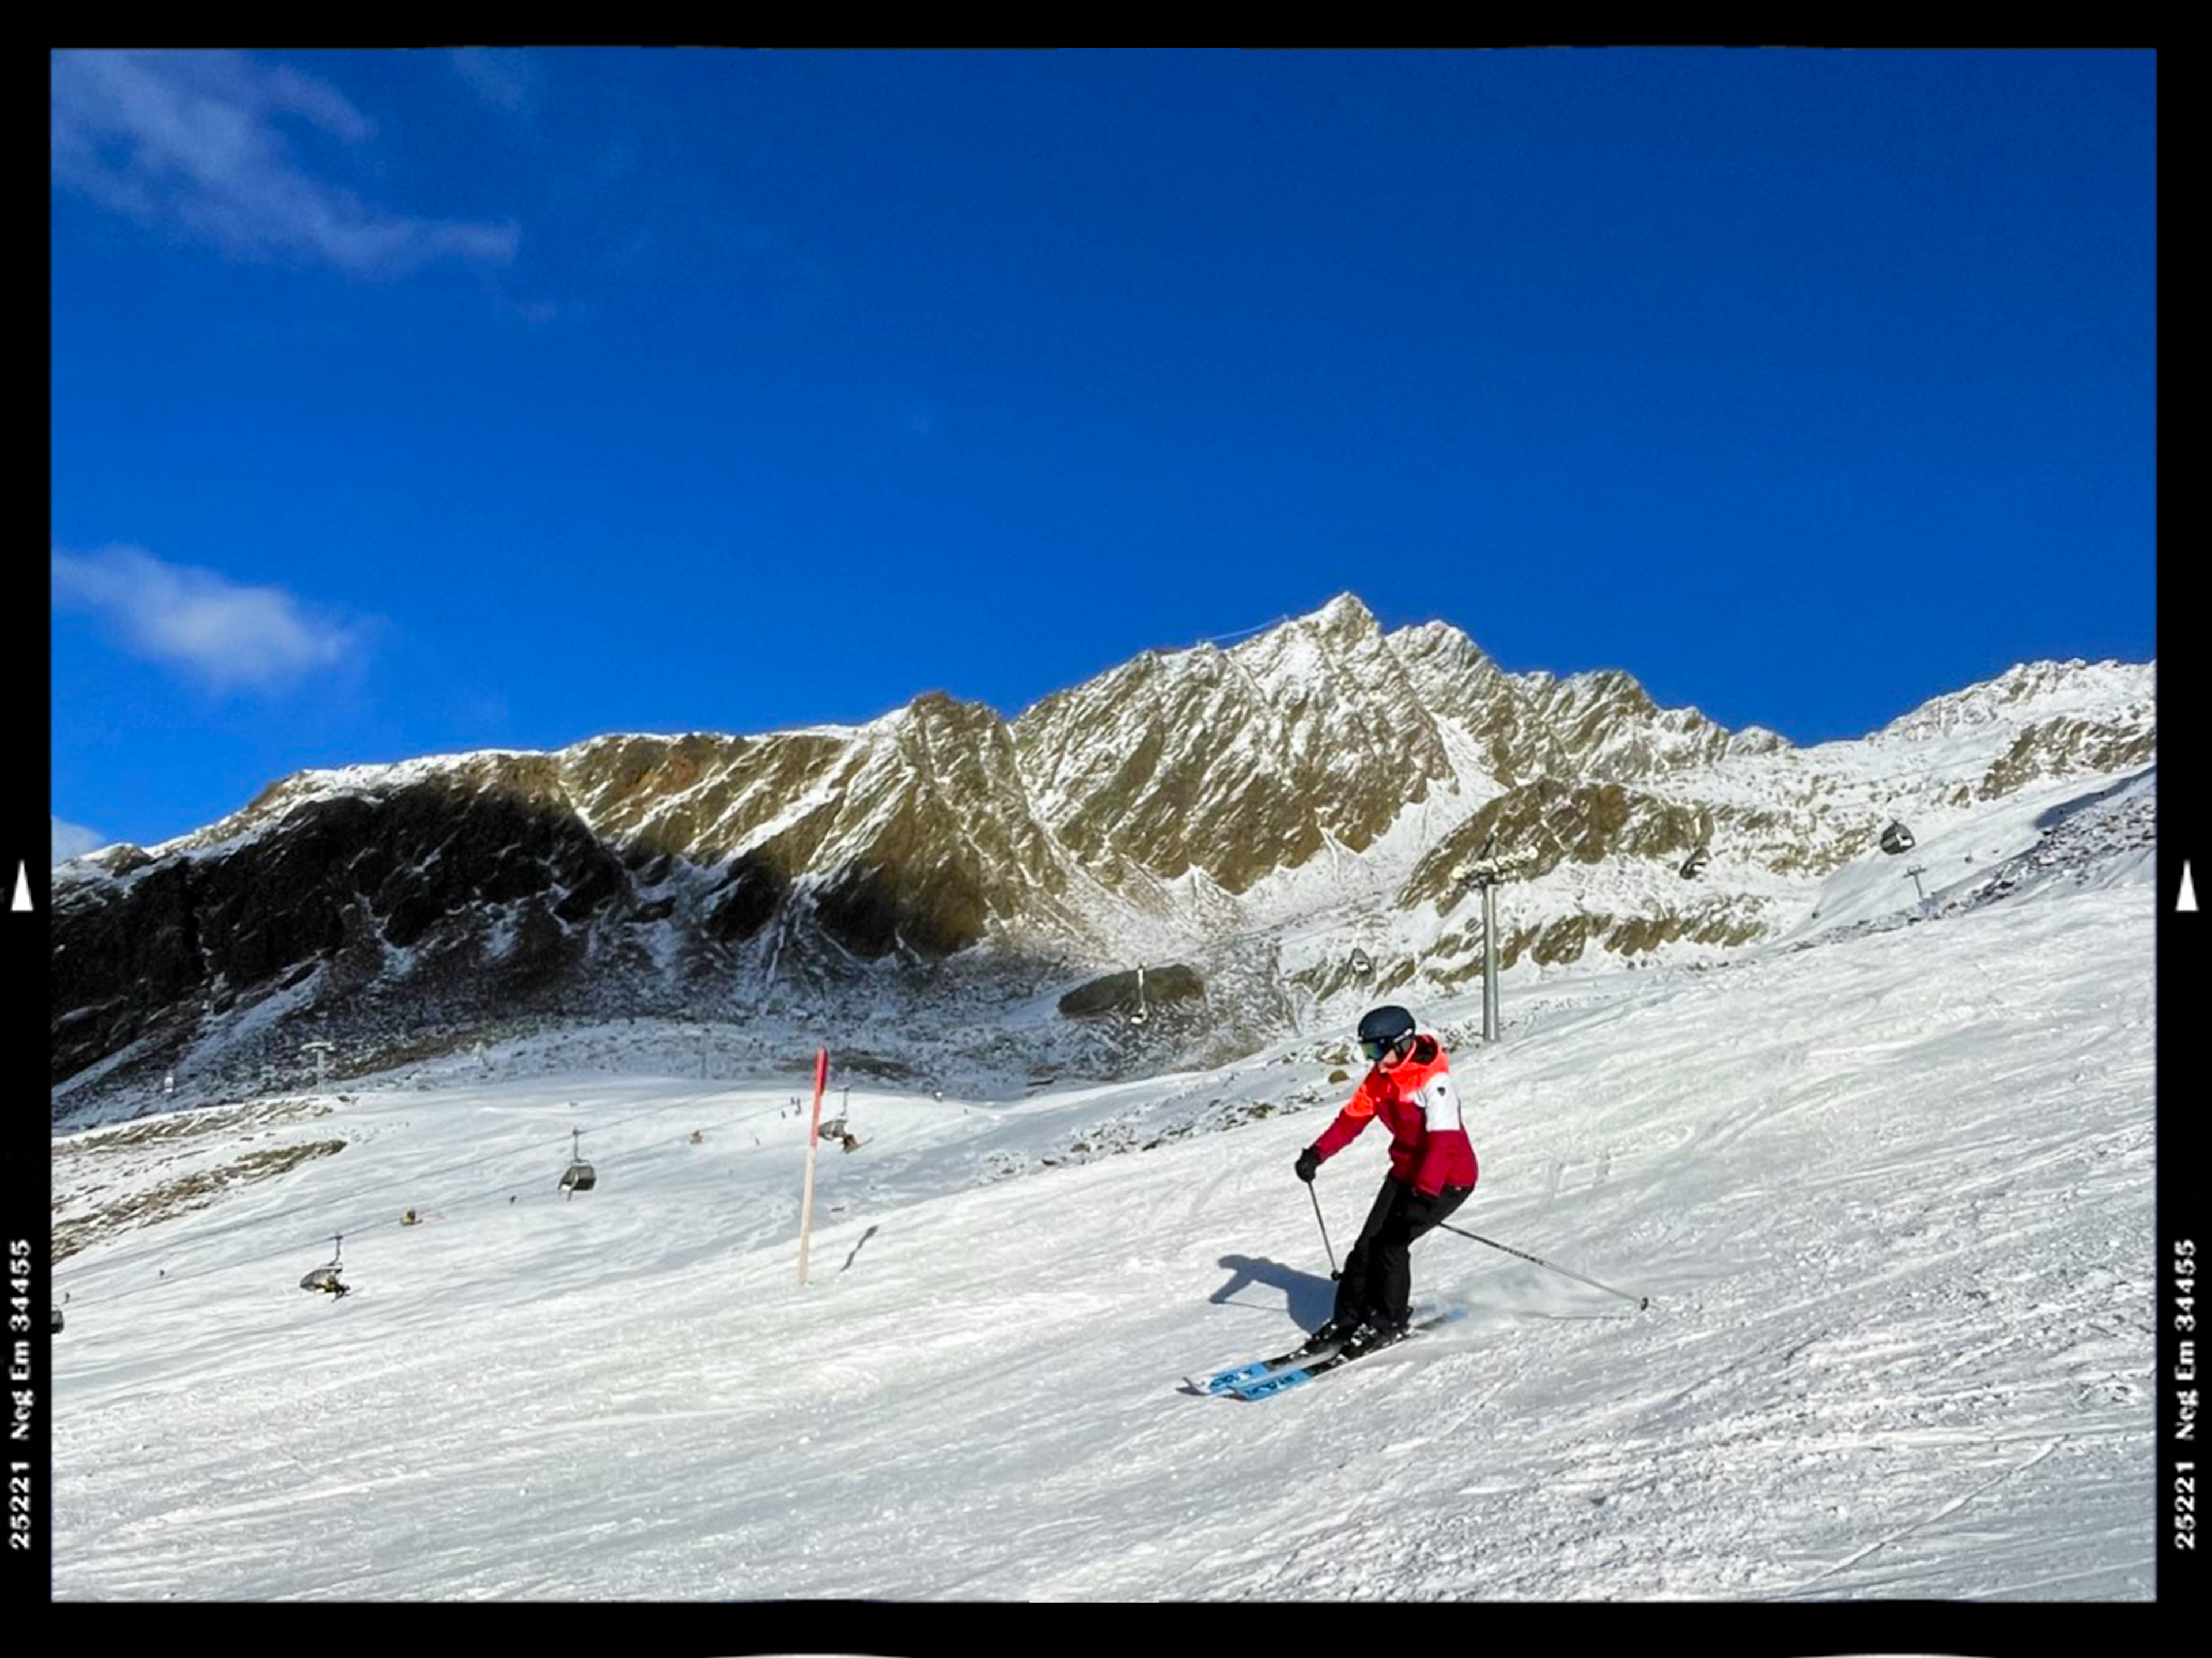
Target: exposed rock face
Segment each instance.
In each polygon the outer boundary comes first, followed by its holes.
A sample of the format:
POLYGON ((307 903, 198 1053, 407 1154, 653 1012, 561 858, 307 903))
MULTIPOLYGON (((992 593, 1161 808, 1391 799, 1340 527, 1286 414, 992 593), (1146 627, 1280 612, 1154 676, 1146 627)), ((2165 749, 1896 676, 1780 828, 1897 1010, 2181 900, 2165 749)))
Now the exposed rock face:
POLYGON ((709 1007, 726 1017, 786 994, 800 1004, 904 995, 920 1019, 949 987, 991 983, 984 1009, 1120 971, 1069 993, 1068 1011, 1115 1007, 1145 962, 1147 999, 1229 998, 1255 1019, 1297 1017, 1284 999, 1463 981, 1472 921, 1449 872, 1496 836, 1551 908, 1500 941, 1506 963, 1758 938, 1775 924, 1774 889, 1865 855, 1893 816, 1967 810, 2040 780, 2140 768, 2155 755, 2151 669, 2116 664, 2034 664, 1931 702, 1863 741, 1801 750, 1758 728, 1730 733, 1692 709, 1662 710, 1625 673, 1509 675, 1456 629, 1435 622, 1389 634, 1350 596, 1234 647, 1147 654, 1007 719, 936 692, 866 726, 737 736, 609 736, 554 753, 483 752, 286 778, 229 818, 152 852, 116 846, 55 871, 52 1076, 130 1076, 222 1029, 313 1017, 325 1030, 368 1015, 408 1029, 528 1008, 599 1013, 709 1007), (1387 914, 1430 918, 1429 945, 1352 967, 1355 945, 1387 914), (1347 911, 1316 968, 1285 965, 1269 938, 1347 911), (1696 884, 1677 877, 1688 853, 1712 853, 1696 884))
POLYGON ((1567 860, 1594 865, 1609 858, 1631 857, 1675 863, 1711 838, 1716 817, 1713 808, 1680 805, 1614 783, 1575 783, 1547 776, 1497 797, 1444 838, 1423 859, 1401 895, 1404 903, 1433 901, 1449 909, 1455 900, 1449 873, 1453 866, 1475 859, 1494 835, 1498 844, 1518 849, 1524 854, 1516 873, 1523 879, 1542 875, 1567 860))
POLYGON ((1057 1007, 1063 1015, 1073 1017, 1111 1014, 1126 1017, 1151 1012, 1170 1005, 1202 1000, 1206 991, 1203 979, 1195 970, 1183 964, 1171 964, 1146 970, 1141 979, 1135 970, 1104 976, 1072 989, 1060 999, 1057 1007))
POLYGON ((1242 892, 1267 873, 1305 864, 1331 839, 1355 853, 1364 850, 1404 810, 1456 775, 1436 717, 1424 702, 1407 667, 1364 606, 1348 598, 1224 653, 1209 646, 1168 658, 1152 653, 1088 684, 1047 699, 1024 714, 1013 727, 1021 762, 1036 788, 1045 822, 1062 843, 1085 859, 1110 853, 1163 878, 1200 869, 1229 893, 1242 892))
MULTIPOLYGON (((329 965, 328 995, 355 993, 417 950, 433 962, 463 958, 497 975, 502 994, 520 994, 582 963, 585 919, 602 914, 614 926, 637 918, 640 896, 620 858, 573 816, 509 792, 432 777, 377 795, 306 799, 276 818, 277 829, 197 854, 153 859, 131 847, 105 856, 115 878, 57 884, 54 914, 54 1072, 58 1080, 185 1012, 221 1013, 294 982, 297 969, 329 965), (493 948, 494 923, 505 927, 503 947, 493 948)), ((465 999, 465 984, 445 987, 465 999)))
POLYGON ((2087 720, 2068 717, 2039 723, 2026 729, 2003 756, 1991 766, 1975 790, 1980 799, 1995 799, 2014 793, 2034 779, 2084 773, 2118 773, 2147 765, 2155 754, 2155 731, 2109 720, 2087 720))

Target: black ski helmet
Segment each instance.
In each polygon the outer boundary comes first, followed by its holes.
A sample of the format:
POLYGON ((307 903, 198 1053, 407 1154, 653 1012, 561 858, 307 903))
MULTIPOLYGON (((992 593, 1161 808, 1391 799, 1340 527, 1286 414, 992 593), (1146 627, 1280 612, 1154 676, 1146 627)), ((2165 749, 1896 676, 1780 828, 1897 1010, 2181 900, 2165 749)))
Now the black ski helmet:
POLYGON ((1384 1005, 1370 1011, 1361 1020, 1357 1033, 1364 1056, 1374 1060, 1413 1035, 1417 1024, 1410 1012, 1400 1005, 1384 1005))

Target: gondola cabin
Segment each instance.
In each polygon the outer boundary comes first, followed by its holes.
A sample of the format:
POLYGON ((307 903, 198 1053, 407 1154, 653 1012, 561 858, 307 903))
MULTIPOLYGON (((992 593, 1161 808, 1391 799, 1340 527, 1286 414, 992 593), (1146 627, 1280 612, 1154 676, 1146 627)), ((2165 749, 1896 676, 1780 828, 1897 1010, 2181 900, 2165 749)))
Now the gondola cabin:
POLYGON ((1881 833, 1880 839, 1881 848, 1887 854, 1897 855, 1911 850, 1916 844, 1915 837, 1901 821, 1892 821, 1881 833))
POLYGON ((1680 866, 1680 874, 1685 879, 1694 879, 1701 875, 1710 863, 1710 853, 1706 848, 1699 847, 1692 852, 1680 866))

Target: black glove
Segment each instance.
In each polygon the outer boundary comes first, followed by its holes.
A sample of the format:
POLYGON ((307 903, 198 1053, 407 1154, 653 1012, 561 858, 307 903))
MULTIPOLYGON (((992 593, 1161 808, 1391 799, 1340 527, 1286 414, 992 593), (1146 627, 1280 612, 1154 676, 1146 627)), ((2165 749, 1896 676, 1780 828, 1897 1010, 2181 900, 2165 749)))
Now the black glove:
POLYGON ((1296 1173, 1300 1180, 1310 1184, 1314 1180, 1322 1159, 1316 1150, 1310 1146, 1300 1154, 1295 1166, 1296 1173))

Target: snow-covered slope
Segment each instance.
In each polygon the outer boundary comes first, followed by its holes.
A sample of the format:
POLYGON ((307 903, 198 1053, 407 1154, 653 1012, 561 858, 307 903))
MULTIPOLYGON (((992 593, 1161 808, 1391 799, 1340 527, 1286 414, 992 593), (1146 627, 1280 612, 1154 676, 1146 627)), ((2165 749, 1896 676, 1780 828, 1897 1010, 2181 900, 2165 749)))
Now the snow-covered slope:
MULTIPOLYGON (((896 1598, 2147 1599, 2152 1585, 2152 895, 2123 831, 2077 849, 2084 871, 1892 927, 1844 927, 1721 961, 1531 984, 1507 997, 1510 1042, 1455 1051, 1483 1179, 1460 1224, 1653 1301, 1648 1312, 1473 1242, 1437 1234, 1416 1250, 1416 1291, 1467 1308, 1459 1324, 1306 1388, 1256 1406, 1183 1394, 1183 1374, 1271 1351, 1327 1310, 1329 1263, 1291 1162, 1339 1097, 1330 1042, 1303 1040, 1210 1072, 992 1103, 854 1084, 848 1108, 860 1151, 824 1153, 809 1287, 794 1286, 803 1059, 773 1088, 621 1071, 617 1027, 592 1071, 544 1044, 416 1068, 340 1096, 142 1121, 56 1140, 69 1327, 56 1341, 54 1588, 58 1598, 896 1598), (338 1233, 354 1294, 336 1303, 295 1287, 338 1233), (554 1191, 576 1127, 600 1183, 573 1199, 554 1191)), ((1375 1134, 1326 1167, 1317 1187, 1340 1255, 1383 1168, 1375 1134)), ((1419 1010, 1455 1037, 1480 1017, 1472 999, 1419 1010)))

